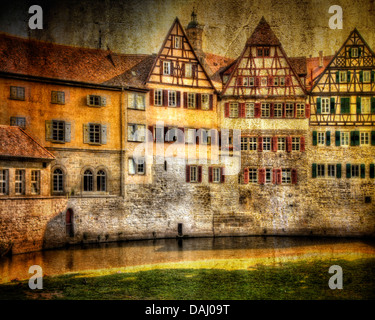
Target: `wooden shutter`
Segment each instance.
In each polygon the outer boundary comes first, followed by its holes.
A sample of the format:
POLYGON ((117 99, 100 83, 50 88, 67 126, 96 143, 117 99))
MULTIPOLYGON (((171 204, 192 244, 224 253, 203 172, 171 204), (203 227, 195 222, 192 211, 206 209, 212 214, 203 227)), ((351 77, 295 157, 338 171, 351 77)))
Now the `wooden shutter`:
POLYGON ((249 182, 249 170, 248 168, 244 168, 244 184, 248 184, 249 182))
POLYGON ((66 122, 64 123, 65 131, 64 138, 65 142, 71 142, 71 124, 70 122, 66 122))
POLYGON ((264 184, 265 182, 265 168, 260 168, 258 171, 258 183, 260 184, 264 184))
POLYGON ((326 145, 329 146, 330 146, 331 142, 331 133, 330 131, 326 131, 326 145))
POLYGON ((365 178, 365 164, 361 164, 360 167, 360 174, 361 178, 365 178))
POLYGON ((321 114, 321 98, 317 98, 316 102, 317 106, 317 114, 321 114))
POLYGON ((101 101, 100 105, 102 106, 106 106, 107 105, 107 101, 106 97, 102 96, 100 97, 101 101))
POLYGON ((240 103, 239 106, 240 110, 239 114, 240 118, 245 118, 246 111, 245 108, 245 103, 240 103))
POLYGON ((173 61, 170 61, 170 75, 172 75, 173 77, 174 73, 174 65, 173 61))
POLYGON ((301 152, 305 152, 305 138, 306 137, 302 136, 300 138, 300 150, 301 152))
POLYGON ((335 144, 336 146, 340 146, 341 144, 341 135, 340 131, 335 131, 335 144))
POLYGON ((350 144, 351 146, 355 146, 355 142, 354 131, 351 131, 350 134, 350 144))
POLYGON ((361 82, 362 84, 363 80, 363 71, 362 69, 359 73, 359 82, 361 82))
POLYGON ((375 82, 375 71, 373 71, 375 70, 371 71, 371 82, 375 82))
POLYGON ((179 107, 181 106, 181 92, 179 91, 177 91, 176 96, 176 100, 177 98, 176 102, 176 106, 179 107))
POLYGON ((375 146, 375 131, 371 131, 371 145, 374 146, 375 146))
POLYGON ((254 117, 256 118, 260 118, 261 116, 261 104, 259 103, 255 103, 254 110, 254 117))
POLYGON ((273 136, 272 139, 272 150, 273 152, 277 152, 278 148, 278 138, 277 136, 273 136))
POLYGON ((359 139, 360 135, 359 131, 351 131, 351 146, 359 146, 360 143, 359 139))
POLYGON ((186 165, 186 182, 190 182, 190 165, 186 165))
POLYGON ((291 84, 291 77, 290 76, 286 76, 285 81, 285 86, 290 86, 291 84))
POLYGON ((160 65, 159 69, 160 71, 160 75, 163 75, 163 60, 159 60, 160 65))
POLYGON ((357 97, 356 102, 356 106, 357 108, 356 107, 357 114, 361 114, 361 97, 357 97))
POLYGON ((292 104, 294 105, 294 111, 293 109, 294 113, 293 117, 296 118, 297 118, 297 103, 292 104))
POLYGON ((336 73, 336 83, 340 83, 340 79, 339 72, 338 70, 336 73))
POLYGON ((240 76, 238 76, 237 79, 237 84, 238 86, 242 86, 243 84, 243 78, 240 76))
POLYGON ((287 136, 286 139, 286 150, 287 152, 291 152, 292 150, 292 138, 291 136, 287 136))
POLYGON ((209 109, 212 110, 213 110, 213 94, 210 94, 209 97, 209 109))
POLYGON ((150 106, 154 105, 154 89, 150 89, 149 94, 149 104, 150 106))
POLYGON ((274 103, 271 103, 270 106, 270 118, 274 118, 274 103))
POLYGON ((183 101, 184 99, 183 103, 183 107, 186 108, 188 107, 188 103, 187 92, 184 92, 183 95, 183 101))
POLYGON ((272 169, 272 184, 276 184, 277 182, 277 169, 272 169))
POLYGON ((258 87, 260 86, 260 77, 255 77, 255 86, 258 87))
POLYGON ((281 184, 282 182, 282 169, 278 168, 280 169, 276 169, 277 175, 277 184, 281 184))
POLYGON ((162 91, 163 93, 163 104, 161 104, 165 107, 169 106, 168 105, 168 90, 164 90, 162 91))
POLYGON ((349 102, 350 104, 349 98, 343 98, 342 96, 340 103, 341 110, 341 114, 345 114, 350 113, 350 106, 349 102))
POLYGON ((107 132, 108 130, 107 125, 101 125, 101 144, 106 144, 107 142, 107 132))
POLYGON ((346 178, 351 178, 351 164, 346 164, 346 178))
POLYGON ((286 116, 286 105, 284 102, 282 105, 282 118, 285 118, 286 116))
POLYGON ((50 120, 46 120, 45 123, 45 137, 46 141, 51 141, 52 139, 52 122, 54 121, 50 120))
POLYGON ((335 113, 335 98, 330 98, 330 113, 333 114, 335 113))
POLYGON ((347 83, 350 83, 351 73, 350 71, 347 71, 347 83))
POLYGON ((374 114, 375 114, 375 97, 371 97, 371 113, 374 114))
POLYGON ((264 151, 263 150, 263 137, 259 136, 261 137, 258 137, 258 146, 257 150, 260 152, 264 151))
POLYGON ((291 183, 293 184, 297 184, 297 171, 296 169, 292 169, 291 172, 291 183))
POLYGON ((230 114, 229 109, 229 103, 225 103, 225 117, 228 118, 230 114))
POLYGON ((312 165, 312 178, 316 178, 317 176, 317 165, 318 164, 314 163, 312 165))
POLYGON ((211 184, 213 181, 213 169, 214 168, 210 167, 208 169, 208 179, 211 184))
POLYGON ((305 107, 305 116, 306 118, 310 118, 310 104, 306 104, 305 107))
POLYGON ((223 167, 220 168, 221 178, 221 183, 225 183, 225 168, 223 167))
POLYGON ((317 146, 317 131, 313 131, 312 133, 313 137, 313 146, 317 146))
POLYGON ((87 105, 90 106, 90 95, 87 95, 86 98, 87 105))
POLYGON ((154 132, 153 128, 155 127, 152 126, 148 126, 148 129, 150 133, 146 134, 148 135, 146 136, 151 138, 150 142, 151 141, 155 141, 154 132))
POLYGON ((268 76, 267 80, 268 84, 268 86, 272 86, 273 84, 273 77, 272 76, 268 76))
POLYGON ((196 103, 197 109, 201 109, 201 95, 202 94, 198 93, 196 95, 196 103))
POLYGON ((370 164, 370 178, 375 178, 375 165, 374 164, 370 164))
POLYGON ((337 178, 341 178, 342 176, 342 168, 341 164, 336 164, 336 176, 337 178))
POLYGON ((88 143, 90 142, 89 137, 89 124, 83 124, 83 129, 84 143, 88 143))
POLYGON ((198 166, 198 182, 202 182, 202 166, 198 166))

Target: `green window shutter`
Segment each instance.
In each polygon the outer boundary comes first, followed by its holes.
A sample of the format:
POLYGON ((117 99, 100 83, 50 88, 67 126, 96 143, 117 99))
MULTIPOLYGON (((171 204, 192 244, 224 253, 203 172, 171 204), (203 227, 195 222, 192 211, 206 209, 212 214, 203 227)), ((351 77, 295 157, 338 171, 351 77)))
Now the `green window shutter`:
POLYGON ((374 164, 370 164, 370 178, 375 178, 375 165, 374 164))
POLYGON ((317 144, 317 131, 313 131, 312 135, 313 133, 313 146, 316 146, 317 144))
POLYGON ((361 164, 360 167, 360 172, 361 178, 365 178, 365 164, 361 164))
POLYGON ((339 83, 340 82, 339 71, 337 71, 336 74, 336 83, 339 83))
POLYGON ((375 97, 371 97, 371 113, 374 114, 375 114, 375 97))
POLYGON ((375 82, 375 71, 371 71, 371 82, 375 82))
POLYGON ((340 144, 341 140, 340 142, 341 135, 340 131, 336 131, 335 134, 335 144, 336 146, 340 146, 341 142, 340 144))
POLYGON ((330 113, 333 114, 335 113, 335 98, 330 98, 330 113))
POLYGON ((351 178, 351 164, 346 164, 346 178, 351 178))
POLYGON ((361 114, 361 97, 357 97, 356 101, 357 109, 357 114, 361 114))
POLYGON ((350 98, 342 97, 341 100, 340 104, 341 108, 341 114, 349 114, 350 112, 350 98))
POLYGON ((361 57, 361 52, 362 50, 361 49, 363 48, 359 47, 358 48, 358 57, 361 57))
POLYGON ((350 144, 351 146, 355 146, 355 142, 354 133, 355 135, 354 131, 351 131, 350 134, 350 144))
POLYGON ((317 176, 317 164, 313 163, 312 166, 312 178, 316 178, 317 176))
POLYGON ((321 98, 318 98, 317 101, 317 114, 321 114, 322 110, 322 105, 321 98))
POLYGON ((360 132, 358 131, 354 131, 355 146, 359 146, 360 144, 360 132))
POLYGON ((349 84, 350 80, 351 73, 349 70, 347 73, 347 81, 349 84))
POLYGON ((375 131, 371 131, 371 145, 374 146, 375 146, 375 131))
POLYGON ((362 69, 359 73, 359 82, 361 82, 362 84, 363 80, 363 72, 362 69))
POLYGON ((351 59, 352 55, 352 48, 349 48, 348 53, 349 51, 349 56, 351 59))
POLYGON ((331 133, 332 132, 328 131, 326 133, 326 145, 329 146, 330 146, 331 142, 331 133))
POLYGON ((341 178, 342 176, 342 168, 341 164, 336 164, 336 176, 337 178, 341 178))

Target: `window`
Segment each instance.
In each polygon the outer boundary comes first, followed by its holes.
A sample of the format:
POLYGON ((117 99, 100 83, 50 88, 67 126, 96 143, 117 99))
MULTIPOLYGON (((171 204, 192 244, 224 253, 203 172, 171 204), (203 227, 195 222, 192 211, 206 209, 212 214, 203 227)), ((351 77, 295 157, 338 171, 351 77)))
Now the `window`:
POLYGON ((292 103, 286 103, 285 106, 285 117, 288 118, 293 118, 294 116, 294 104, 292 103))
POLYGON ((263 48, 257 48, 257 55, 258 57, 262 57, 263 55, 263 48))
POLYGON ((341 146, 349 146, 350 139, 350 135, 349 132, 341 132, 341 146))
POLYGON ((166 75, 170 75, 171 73, 171 62, 169 61, 163 61, 163 74, 166 75))
POLYGON ((267 77, 262 77, 261 80, 261 86, 267 86, 267 77))
POLYGON ((263 52, 264 56, 269 56, 270 54, 270 48, 266 47, 263 49, 263 52))
POLYGON ((300 138, 298 137, 292 137, 292 151, 299 151, 300 149, 300 138))
POLYGON ((291 182, 291 169, 282 169, 282 183, 285 184, 290 184, 291 182))
POLYGON ((155 89, 154 92, 154 105, 157 106, 162 106, 163 102, 163 90, 159 89, 155 89))
POLYGON ((222 182, 221 181, 221 168, 213 168, 213 182, 218 183, 222 182))
POLYGON ((100 136, 101 132, 101 125, 99 124, 89 124, 89 142, 92 143, 96 144, 100 144, 101 140, 100 136))
POLYGON ((40 170, 32 170, 31 173, 31 193, 36 195, 40 194, 40 170))
POLYGON ((324 177, 325 175, 325 165, 323 164, 317 164, 317 177, 324 177))
POLYGON ((305 116, 305 105, 303 104, 297 103, 296 106, 297 110, 296 108, 296 114, 297 118, 304 118, 305 116))
POLYGON ((370 133, 368 132, 360 132, 360 145, 369 145, 370 139, 370 133))
POLYGON ((358 49, 357 47, 353 47, 350 49, 348 50, 351 50, 351 57, 356 58, 358 57, 358 49))
POLYGON ((285 77, 280 77, 279 80, 279 84, 280 86, 284 86, 285 84, 285 77))
POLYGON ((261 116, 265 118, 270 117, 270 104, 268 103, 262 103, 261 106, 261 116))
POLYGON ((249 77, 243 77, 243 86, 248 86, 249 85, 248 78, 249 77))
POLYGON ((188 128, 190 129, 185 129, 185 143, 192 144, 194 144, 196 140, 195 139, 196 130, 194 129, 192 129, 188 128))
POLYGON ((265 169, 265 183, 271 183, 272 179, 272 170, 270 169, 265 169))
POLYGON ((363 82, 367 83, 371 81, 371 71, 365 70, 367 71, 363 71, 363 82))
POLYGON ((11 117, 10 120, 10 125, 13 126, 18 126, 23 129, 27 128, 26 127, 26 118, 24 117, 11 117))
POLYGON ((174 48, 179 49, 183 48, 182 47, 182 37, 180 36, 174 36, 174 48))
POLYGON ((65 122, 63 121, 59 121, 53 120, 52 123, 52 140, 55 141, 60 142, 64 142, 65 140, 65 122))
POLYGON ((241 151, 247 151, 248 149, 248 138, 246 137, 241 137, 241 151))
POLYGON ((8 193, 9 179, 9 175, 8 170, 4 169, 1 169, 0 172, 0 195, 7 195, 8 193))
POLYGON ((53 192, 63 192, 64 190, 64 175, 62 170, 58 168, 53 171, 53 192))
POLYGON ((209 94, 202 94, 201 97, 201 108, 204 110, 209 110, 210 106, 210 99, 209 94))
POLYGON ((257 183, 258 179, 257 181, 257 171, 259 170, 250 168, 249 171, 249 182, 252 183, 257 183))
POLYGON ((194 77, 193 76, 193 65, 190 63, 185 63, 185 77, 190 78, 194 77))
POLYGON ((65 104, 65 92, 61 91, 52 91, 51 94, 51 103, 56 104, 65 104))
POLYGON ((371 104, 370 101, 371 103, 370 97, 361 97, 361 114, 370 114, 371 112, 370 113, 371 108, 371 104))
POLYGON ((98 107, 107 105, 106 104, 106 98, 98 95, 88 95, 87 98, 87 105, 89 106, 93 106, 98 107))
POLYGON ((328 177, 334 178, 335 176, 336 178, 336 165, 328 164, 327 167, 327 173, 328 177))
POLYGON ((275 103, 274 106, 274 117, 277 118, 281 118, 282 116, 283 107, 282 103, 275 103))
POLYGON ((25 193, 25 170, 21 170, 17 169, 16 171, 15 169, 15 194, 17 195, 21 195, 25 193))
POLYGON ((340 71, 339 74, 339 81, 340 83, 344 83, 347 82, 347 71, 340 71))
POLYGON ((136 174, 140 175, 144 175, 146 170, 145 167, 145 159, 143 158, 139 158, 133 159, 135 158, 129 158, 128 161, 128 170, 129 174, 133 175, 136 174))
POLYGON ((139 142, 143 142, 145 139, 145 125, 137 124, 129 124, 128 127, 128 141, 139 142))
POLYGON ((238 118, 238 103, 230 103, 230 118, 238 118))
POLYGON ((273 86, 278 86, 279 81, 278 77, 274 77, 273 80, 273 86))
POLYGON ((168 91, 168 106, 171 107, 176 107, 176 99, 177 101, 176 97, 177 95, 176 91, 168 91))
POLYGON ((187 94, 188 100, 188 108, 193 109, 197 108, 196 107, 196 94, 194 93, 189 93, 187 94))
POLYGON ((198 180, 198 167, 196 166, 190 166, 190 182, 197 182, 198 180))
POLYGON ((255 113, 254 104, 255 103, 246 103, 245 108, 245 117, 248 118, 253 118, 255 113))
POLYGON ((130 93, 129 95, 128 108, 130 109, 145 110, 145 98, 144 94, 136 93, 130 93))
POLYGON ((286 149, 286 138, 284 137, 278 137, 278 141, 277 142, 278 146, 278 150, 281 151, 285 151, 286 149))
POLYGON ((105 192, 106 190, 106 172, 103 170, 99 170, 97 173, 96 177, 97 183, 97 191, 105 192))
POLYGON ((321 113, 324 114, 329 114, 330 112, 330 98, 321 98, 321 113))
POLYGON ((360 170, 360 166, 356 164, 352 165, 351 166, 351 177, 359 177, 360 170))
POLYGON ((271 137, 263 137, 263 151, 270 151, 271 149, 271 137))
POLYGON ((91 170, 86 170, 84 173, 84 182, 83 191, 88 192, 94 191, 93 190, 93 174, 91 170))
POLYGON ((326 136, 325 132, 318 132, 317 135, 318 141, 318 145, 325 145, 325 134, 326 136))
POLYGON ((255 137, 250 137, 249 140, 249 150, 252 151, 256 151, 257 149, 257 138, 255 137))
POLYGON ((25 100, 25 89, 26 88, 22 87, 11 86, 10 89, 10 99, 19 100, 25 100))
POLYGON ((254 86, 255 84, 255 82, 254 77, 249 77, 249 86, 254 86))

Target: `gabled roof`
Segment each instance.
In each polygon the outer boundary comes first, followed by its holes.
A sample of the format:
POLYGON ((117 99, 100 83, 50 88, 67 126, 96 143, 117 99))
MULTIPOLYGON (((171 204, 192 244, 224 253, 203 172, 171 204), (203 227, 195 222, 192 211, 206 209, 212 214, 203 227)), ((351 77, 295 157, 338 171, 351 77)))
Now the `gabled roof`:
POLYGON ((280 45, 280 41, 279 40, 276 36, 267 22, 263 16, 252 34, 247 41, 246 44, 250 46, 265 45, 280 45))
POLYGON ((0 125, 0 158, 4 158, 17 159, 21 158, 24 159, 41 160, 50 161, 56 159, 49 151, 44 148, 38 143, 22 129, 16 126, 12 126, 0 125))

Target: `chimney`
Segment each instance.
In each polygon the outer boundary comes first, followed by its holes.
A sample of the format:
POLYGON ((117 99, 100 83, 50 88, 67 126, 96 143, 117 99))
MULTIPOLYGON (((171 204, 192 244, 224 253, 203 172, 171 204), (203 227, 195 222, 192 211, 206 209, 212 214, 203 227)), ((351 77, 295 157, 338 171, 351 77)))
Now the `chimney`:
POLYGON ((323 51, 319 51, 319 67, 323 67, 323 51))

